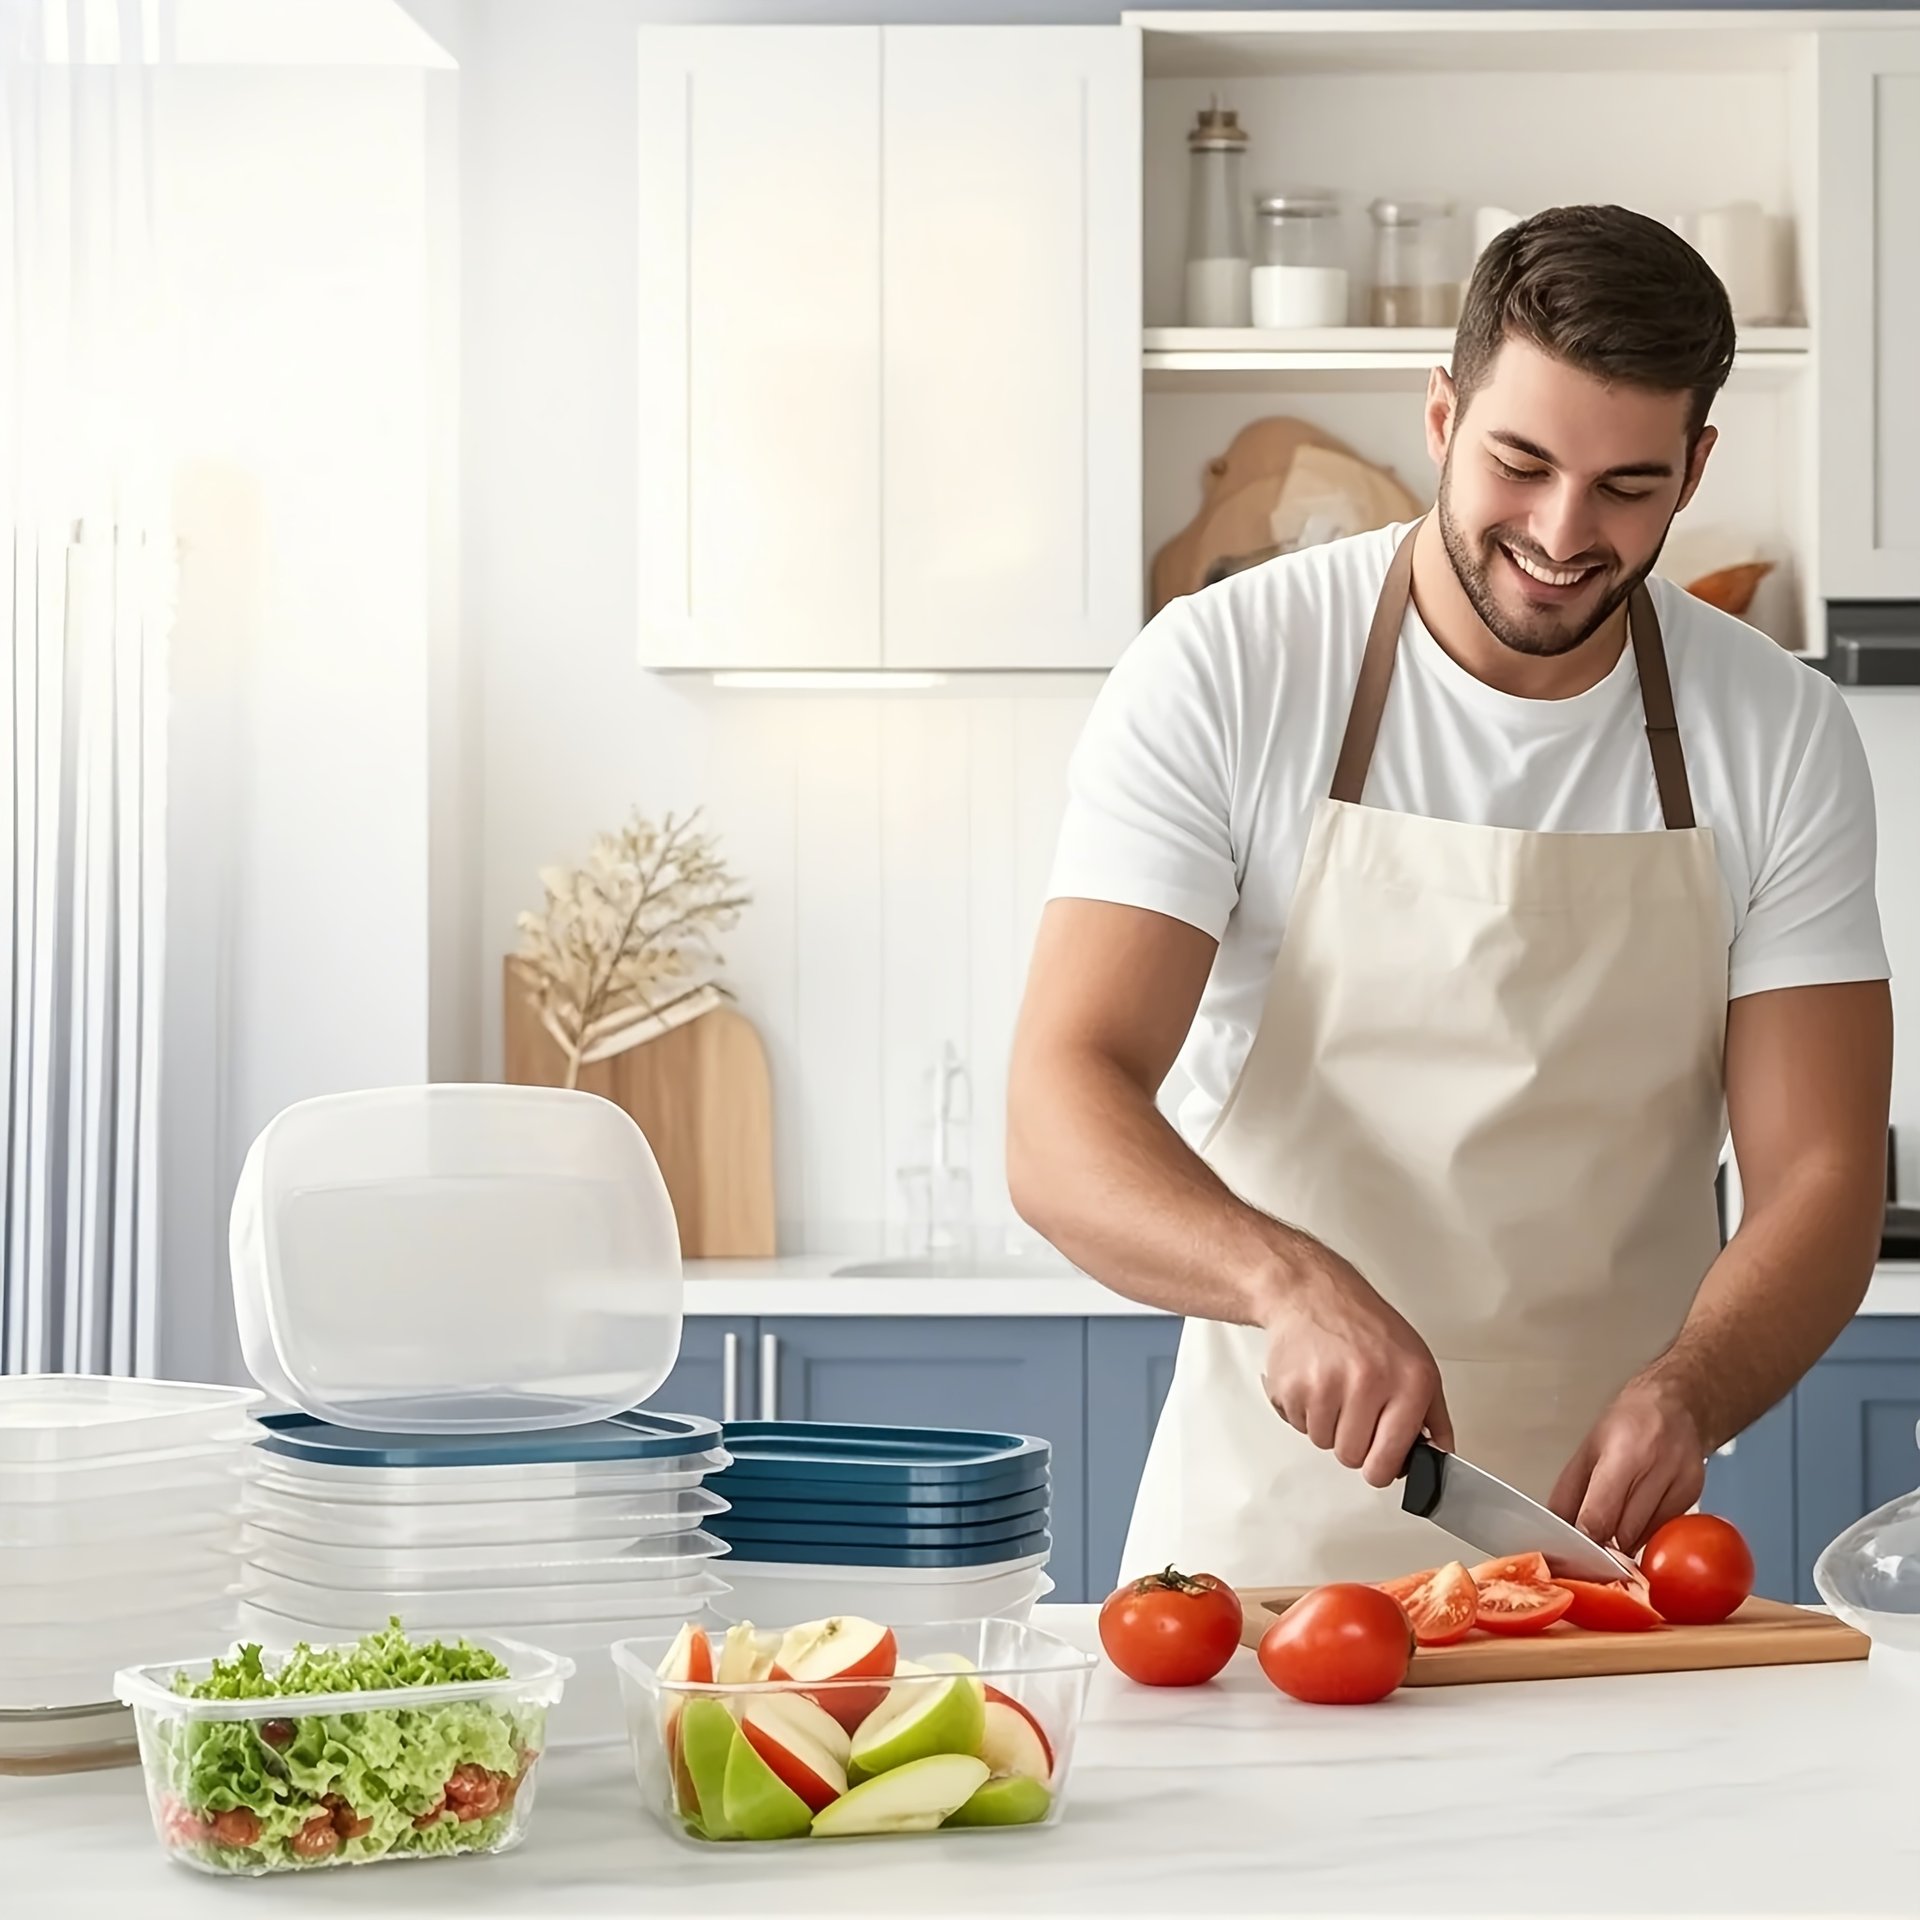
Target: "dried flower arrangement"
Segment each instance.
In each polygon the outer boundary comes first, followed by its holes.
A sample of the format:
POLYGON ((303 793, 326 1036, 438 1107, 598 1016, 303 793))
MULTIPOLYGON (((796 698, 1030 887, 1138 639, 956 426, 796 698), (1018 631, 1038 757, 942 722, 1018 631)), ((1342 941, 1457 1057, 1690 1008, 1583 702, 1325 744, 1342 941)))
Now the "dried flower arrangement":
POLYGON ((748 899, 717 853, 715 837, 693 831, 699 812, 655 825, 636 812, 622 830, 598 836, 580 868, 542 870, 545 908, 517 916, 522 942, 514 967, 523 989, 567 1060, 565 1086, 576 1086, 580 1069, 706 1012, 726 996, 710 975, 720 961, 714 936, 733 927, 748 899))

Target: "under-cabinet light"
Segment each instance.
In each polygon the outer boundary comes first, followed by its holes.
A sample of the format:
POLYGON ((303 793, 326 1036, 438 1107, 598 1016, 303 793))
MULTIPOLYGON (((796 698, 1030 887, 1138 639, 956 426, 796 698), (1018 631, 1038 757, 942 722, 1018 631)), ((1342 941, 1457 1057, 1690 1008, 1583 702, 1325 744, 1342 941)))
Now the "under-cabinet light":
POLYGON ((823 690, 827 691, 911 689, 944 685, 946 677, 943 673, 918 671, 799 670, 772 671, 736 670, 715 672, 711 680, 716 687, 767 690, 823 690))

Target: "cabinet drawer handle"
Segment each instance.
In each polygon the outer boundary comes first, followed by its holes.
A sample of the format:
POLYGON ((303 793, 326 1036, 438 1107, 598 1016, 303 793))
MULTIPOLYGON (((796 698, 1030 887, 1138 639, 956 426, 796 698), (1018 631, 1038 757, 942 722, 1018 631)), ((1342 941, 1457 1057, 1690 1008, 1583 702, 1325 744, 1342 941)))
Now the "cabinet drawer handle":
POLYGON ((739 1419, 739 1371, 740 1339, 738 1333, 729 1331, 723 1338, 722 1422, 729 1425, 739 1419))
POLYGON ((776 1334, 762 1333, 760 1347, 760 1417, 768 1422, 778 1419, 778 1343, 776 1334))

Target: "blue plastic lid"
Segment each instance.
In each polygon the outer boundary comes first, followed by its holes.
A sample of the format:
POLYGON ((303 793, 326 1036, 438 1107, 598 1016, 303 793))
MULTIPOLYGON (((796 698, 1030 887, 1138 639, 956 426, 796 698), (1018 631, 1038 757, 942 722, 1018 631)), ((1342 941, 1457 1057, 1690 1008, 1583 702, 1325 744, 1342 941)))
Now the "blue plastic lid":
POLYGON ((1014 1542, 1046 1530, 1048 1518, 1044 1505, 1040 1510, 993 1522, 951 1525, 890 1525, 764 1521, 732 1512, 712 1518, 711 1531, 752 1558, 765 1546, 776 1544, 805 1545, 812 1543, 881 1548, 953 1548, 1014 1542))
POLYGON ((1040 1516, 1034 1524, 1044 1525, 1050 1502, 1050 1485, 1044 1478, 1036 1485, 1002 1497, 950 1503, 767 1498, 759 1489, 746 1490, 742 1482, 729 1481, 730 1504, 735 1518, 758 1525, 793 1526, 846 1523, 867 1527, 906 1526, 947 1527, 990 1523, 1027 1516, 1040 1516))
POLYGON ((963 1488, 1019 1470, 1044 1472, 1051 1458, 1048 1441, 1010 1433, 925 1428, 768 1421, 729 1423, 723 1440, 743 1478, 883 1484, 917 1490, 932 1486, 963 1488))
MULTIPOLYGON (((952 1548, 888 1547, 769 1542, 740 1543, 738 1558, 754 1565, 853 1566, 881 1568, 955 1568, 987 1566, 1051 1552, 1051 1533, 1040 1531, 997 1543, 952 1548)), ((709 1530, 718 1531, 709 1520, 709 1530)))
POLYGON ((436 1434, 384 1432, 333 1426, 301 1411, 261 1415, 259 1424, 268 1431, 255 1443, 263 1452, 320 1464, 371 1469, 597 1463, 661 1459, 705 1451, 719 1444, 720 1424, 710 1419, 641 1410, 594 1423, 545 1430, 495 1434, 436 1434))

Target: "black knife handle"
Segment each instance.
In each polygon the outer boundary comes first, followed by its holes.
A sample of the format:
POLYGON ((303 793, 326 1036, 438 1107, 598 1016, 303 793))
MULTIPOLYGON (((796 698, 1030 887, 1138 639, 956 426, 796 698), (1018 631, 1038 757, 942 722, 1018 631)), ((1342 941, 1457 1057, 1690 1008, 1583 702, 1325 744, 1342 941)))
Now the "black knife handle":
POLYGON ((1415 1440, 1404 1470, 1403 1511, 1429 1518, 1438 1504, 1442 1493, 1446 1455, 1425 1439, 1415 1440))

